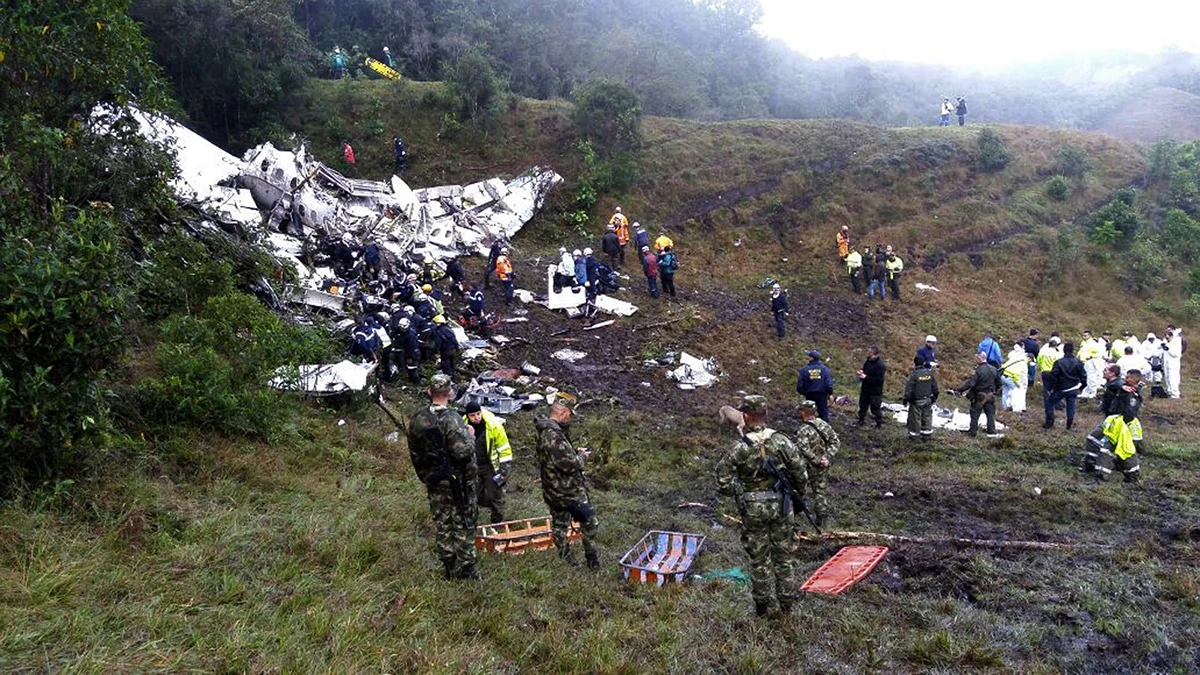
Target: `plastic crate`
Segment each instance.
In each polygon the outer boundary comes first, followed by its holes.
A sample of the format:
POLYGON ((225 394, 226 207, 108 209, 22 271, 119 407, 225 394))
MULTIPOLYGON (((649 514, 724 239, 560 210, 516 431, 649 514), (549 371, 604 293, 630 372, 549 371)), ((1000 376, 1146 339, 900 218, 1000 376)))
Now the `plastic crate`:
MULTIPOLYGON (((551 516, 509 521, 476 526, 475 546, 477 550, 488 553, 498 553, 519 554, 529 550, 546 550, 554 547, 551 533, 551 516)), ((578 523, 572 522, 568 532, 568 540, 573 542, 582 538, 578 523)))
POLYGON ((705 535, 662 531, 650 531, 630 550, 622 557, 620 564, 624 578, 633 582, 651 584, 662 586, 667 583, 680 583, 684 581, 705 540, 705 535))
POLYGON ((889 551, 888 547, 876 546, 847 546, 840 550, 814 573, 801 587, 802 591, 832 594, 838 594, 867 576, 889 551))

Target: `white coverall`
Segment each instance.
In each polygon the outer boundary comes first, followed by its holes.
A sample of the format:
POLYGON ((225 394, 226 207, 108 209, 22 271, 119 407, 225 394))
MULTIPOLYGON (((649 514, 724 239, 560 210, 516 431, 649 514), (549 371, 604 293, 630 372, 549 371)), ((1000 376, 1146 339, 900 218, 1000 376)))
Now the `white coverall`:
POLYGON ((1165 387, 1167 395, 1171 398, 1180 398, 1180 375, 1182 352, 1182 342, 1180 336, 1176 333, 1167 343, 1168 348, 1165 353, 1164 364, 1165 387))

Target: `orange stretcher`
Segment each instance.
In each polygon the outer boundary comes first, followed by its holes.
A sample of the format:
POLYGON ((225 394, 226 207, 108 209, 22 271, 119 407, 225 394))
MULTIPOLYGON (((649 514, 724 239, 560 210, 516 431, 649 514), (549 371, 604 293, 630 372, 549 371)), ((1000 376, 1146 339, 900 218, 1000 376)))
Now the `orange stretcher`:
POLYGON ((848 546, 843 548, 809 577, 807 581, 801 586, 801 590, 836 595, 866 577, 886 555, 890 549, 880 546, 848 546))
MULTIPOLYGON (((543 517, 510 521, 476 526, 475 546, 478 551, 493 553, 519 554, 529 550, 546 550, 554 547, 551 532, 551 517, 543 517)), ((578 523, 572 522, 568 535, 568 541, 576 541, 582 538, 578 523)))

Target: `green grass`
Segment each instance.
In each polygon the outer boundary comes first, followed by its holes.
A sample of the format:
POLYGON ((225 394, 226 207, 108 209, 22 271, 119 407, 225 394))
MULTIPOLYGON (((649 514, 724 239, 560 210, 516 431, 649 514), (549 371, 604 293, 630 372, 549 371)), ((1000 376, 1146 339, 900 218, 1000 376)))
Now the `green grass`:
MULTIPOLYGON (((552 553, 486 558, 482 583, 452 584, 439 579, 425 494, 380 413, 367 403, 279 406, 286 417, 271 442, 252 442, 185 427, 129 439, 96 474, 0 505, 0 670, 89 672, 525 672, 956 672, 972 669, 1012 672, 1190 672, 1200 667, 1196 522, 1200 524, 1199 406, 1187 400, 1148 403, 1142 485, 1084 483, 1064 460, 1083 434, 1039 430, 1036 389, 1025 417, 1001 414, 1012 430, 999 442, 944 433, 915 448, 896 424, 877 431, 850 427, 854 408, 834 407, 844 449, 830 473, 837 528, 916 536, 1052 541, 1080 547, 1034 550, 899 543, 871 577, 839 597, 806 596, 792 617, 755 620, 747 587, 722 581, 661 589, 628 586, 619 577, 615 560, 650 528, 697 532, 709 537, 697 571, 747 567, 729 502, 717 498, 712 469, 731 432, 717 428, 712 410, 744 388, 772 396, 778 428, 790 432, 795 369, 814 345, 830 358, 839 393, 852 395, 863 346, 878 343, 889 366, 887 398, 897 399, 903 371, 926 332, 941 338, 942 387, 958 385, 984 329, 1008 339, 1032 325, 1073 335, 1084 328, 1158 327, 1164 319, 1122 293, 1113 263, 1079 251, 1052 275, 1062 221, 1074 222, 1138 175, 1145 163, 1131 145, 1076 132, 1008 127, 999 130, 1015 160, 997 175, 973 171, 974 130, 885 129, 837 121, 698 123, 648 118, 641 180, 628 194, 601 196, 594 230, 617 202, 644 224, 669 223, 683 260, 679 303, 653 305, 595 336, 619 346, 620 374, 561 382, 599 402, 582 408, 575 441, 598 450, 590 471, 605 564, 600 574, 563 566, 552 553), (833 253, 833 232, 847 222, 857 242, 893 242, 908 262, 904 303, 871 303, 851 296, 833 253), (661 370, 641 370, 641 360, 678 348, 717 358, 727 376, 711 391, 664 390, 661 370), (1063 203, 1049 201, 1042 184, 1064 142, 1086 148, 1097 166, 1063 203), (774 341, 761 279, 780 278, 793 292, 793 333, 774 341), (655 388, 610 406, 620 378, 652 378, 655 388), (626 330, 682 316, 685 320, 654 330, 626 330), (939 252, 946 260, 928 272, 919 263, 939 252), (941 293, 912 291, 917 280, 940 287, 941 293), (679 508, 681 502, 703 502, 711 509, 679 508)), ((351 137, 360 158, 355 175, 380 178, 390 173, 392 133, 403 135, 415 155, 408 178, 414 186, 467 182, 547 163, 571 179, 577 169, 568 103, 518 101, 488 134, 445 124, 448 103, 440 83, 314 82, 280 116, 335 167, 340 138, 351 137)), ((512 518, 543 516, 528 415, 508 422, 518 462, 509 498, 512 518)), ((515 243, 531 257, 577 239, 556 217, 568 184, 515 243)), ((841 544, 807 541, 801 551, 805 571, 816 570, 841 544)), ((1192 360, 1185 362, 1185 396, 1198 394, 1192 360)), ((502 358, 520 361, 536 352, 515 347, 502 358)), ((411 408, 416 399, 398 392, 394 408, 411 408)), ((1082 431, 1095 423, 1095 413, 1080 412, 1082 431)))

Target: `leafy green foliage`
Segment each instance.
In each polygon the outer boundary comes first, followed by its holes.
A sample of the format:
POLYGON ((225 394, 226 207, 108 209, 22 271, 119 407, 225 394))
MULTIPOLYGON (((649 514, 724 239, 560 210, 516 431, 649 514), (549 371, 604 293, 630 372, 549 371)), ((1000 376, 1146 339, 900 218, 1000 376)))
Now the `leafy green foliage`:
POLYGON ((992 172, 1002 170, 1009 162, 1011 158, 1001 138, 993 129, 986 127, 979 132, 977 143, 979 152, 977 161, 980 168, 985 171, 992 172))
POLYGON ((1055 169, 1060 175, 1079 178, 1093 169, 1093 164, 1085 149, 1073 144, 1065 144, 1057 151, 1055 169))
POLYGON ((1099 225, 1094 228, 1090 239, 1095 243, 1102 246, 1110 246, 1122 240, 1123 235, 1120 229, 1111 221, 1102 221, 1099 225))
POLYGON ((489 127, 500 115, 505 91, 504 85, 495 72, 489 59, 478 50, 472 50, 460 58, 449 71, 446 79, 456 101, 459 118, 470 123, 476 129, 489 127))
POLYGON ((627 85, 609 79, 594 79, 572 93, 575 101, 574 121, 582 136, 593 143, 599 153, 606 157, 635 150, 642 144, 640 125, 642 112, 637 94, 627 85))
POLYGON ((1095 229, 1093 240, 1099 243, 1111 243, 1123 239, 1131 239, 1138 231, 1141 226, 1141 219, 1132 204, 1133 198, 1129 192, 1123 190, 1118 192, 1115 198, 1094 214, 1092 218, 1095 229), (1112 239, 1114 232, 1117 239, 1112 239))
POLYGON ((1056 200, 1061 201, 1065 200, 1069 196, 1071 189, 1070 182, 1062 175, 1051 177, 1046 184, 1046 189, 1047 195, 1056 200))
POLYGON ((97 382, 124 354, 126 331, 123 321, 129 281, 135 271, 127 252, 165 207, 166 179, 171 173, 168 153, 140 138, 124 106, 136 97, 144 108, 166 103, 138 26, 126 15, 127 3, 119 0, 92 0, 51 4, 23 0, 8 3, 0 16, 0 176, 0 281, 6 289, 0 303, 0 337, 5 346, 0 358, 0 465, 6 490, 24 479, 39 480, 71 468, 79 438, 87 431, 103 425, 105 410, 97 382), (91 114, 96 105, 109 104, 113 117, 102 121, 91 114))
POLYGON ((1182 259, 1191 260, 1200 255, 1200 222, 1190 217, 1187 213, 1180 209, 1172 209, 1167 212, 1163 225, 1162 236, 1163 247, 1173 255, 1182 259))
POLYGON ((269 132, 271 115, 291 90, 298 89, 313 70, 317 56, 292 16, 293 3, 289 0, 134 0, 130 13, 143 24, 154 45, 154 57, 174 83, 176 97, 204 135, 234 146, 254 145, 269 132))
POLYGON ((323 361, 334 355, 334 345, 317 329, 288 324, 265 308, 253 297, 238 292, 209 299, 200 315, 171 317, 162 324, 162 338, 155 361, 160 373, 136 383, 141 419, 160 425, 191 425, 216 429, 226 433, 267 438, 277 430, 280 420, 274 409, 278 394, 264 385, 276 367, 323 361))
MULTIPOLYGON (((104 410, 94 381, 124 353, 124 330, 120 317, 126 297, 114 280, 122 277, 122 261, 117 243, 117 229, 107 213, 56 206, 43 218, 5 218, 4 244, 0 249, 0 282, 6 290, 0 297, 0 421, 0 469, 5 475, 0 481, 9 486, 15 478, 48 476, 72 458, 69 451, 75 438, 97 424, 104 410)), ((12 175, 0 171, 0 183, 7 185, 12 175)))

